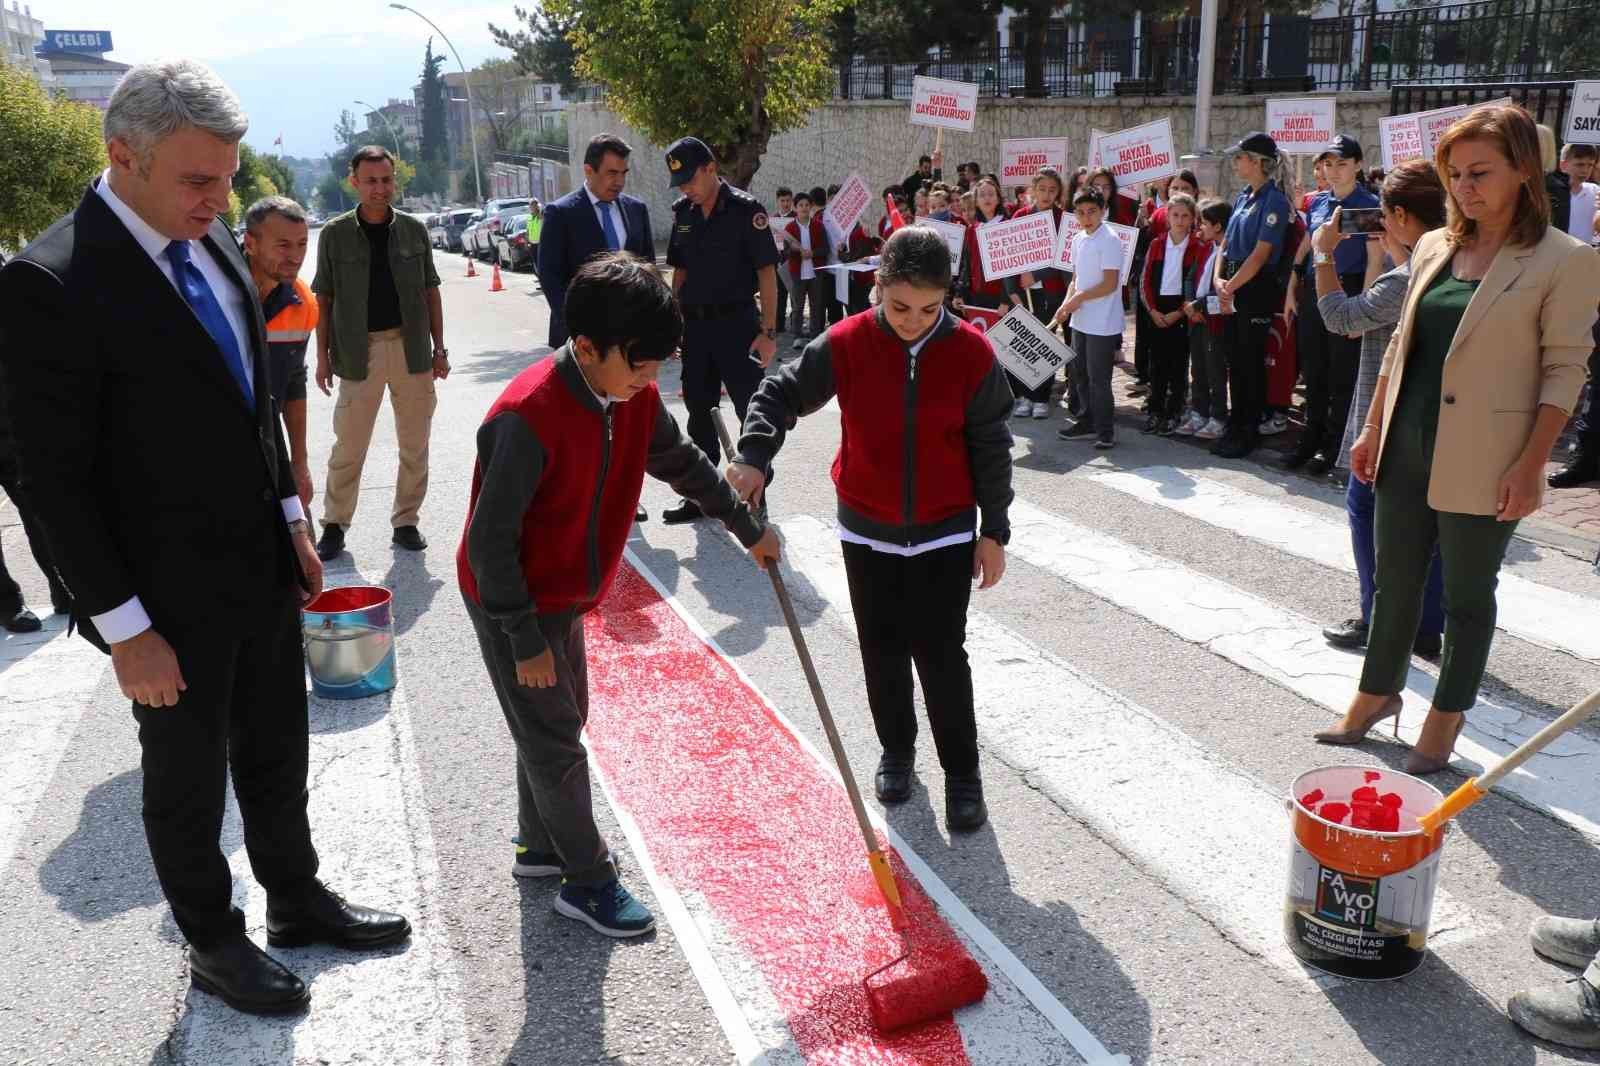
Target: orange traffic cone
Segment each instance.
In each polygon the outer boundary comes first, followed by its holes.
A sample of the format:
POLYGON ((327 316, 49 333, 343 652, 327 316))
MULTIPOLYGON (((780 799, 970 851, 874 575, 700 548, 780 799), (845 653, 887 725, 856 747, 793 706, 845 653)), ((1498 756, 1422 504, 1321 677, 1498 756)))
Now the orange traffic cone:
POLYGON ((477 276, 474 265, 474 259, 469 253, 466 257, 467 269, 465 276, 470 278, 477 276))
POLYGON ((501 278, 498 260, 494 263, 493 268, 491 284, 489 288, 489 292, 499 292, 504 290, 501 278))

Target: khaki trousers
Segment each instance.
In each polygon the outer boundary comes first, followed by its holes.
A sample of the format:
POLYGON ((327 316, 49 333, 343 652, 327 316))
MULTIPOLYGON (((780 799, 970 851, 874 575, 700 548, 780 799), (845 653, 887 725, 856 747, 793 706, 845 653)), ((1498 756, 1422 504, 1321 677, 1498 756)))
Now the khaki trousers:
POLYGON ((391 524, 397 527, 417 524, 419 511, 427 489, 431 420, 436 407, 435 383, 431 370, 416 374, 408 372, 401 330, 396 329, 369 334, 368 376, 363 380, 340 379, 334 418, 335 441, 325 482, 323 523, 349 527, 356 509, 363 466, 386 388, 394 414, 399 461, 391 524))

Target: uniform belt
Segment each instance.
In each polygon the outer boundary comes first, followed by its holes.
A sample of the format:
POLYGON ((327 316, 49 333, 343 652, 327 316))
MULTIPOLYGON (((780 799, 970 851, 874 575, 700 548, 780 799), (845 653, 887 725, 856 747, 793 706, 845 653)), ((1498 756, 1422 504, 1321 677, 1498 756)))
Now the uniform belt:
POLYGON ((682 305, 682 313, 686 320, 696 321, 713 320, 734 317, 754 311, 754 302, 747 299, 720 303, 688 304, 682 305))

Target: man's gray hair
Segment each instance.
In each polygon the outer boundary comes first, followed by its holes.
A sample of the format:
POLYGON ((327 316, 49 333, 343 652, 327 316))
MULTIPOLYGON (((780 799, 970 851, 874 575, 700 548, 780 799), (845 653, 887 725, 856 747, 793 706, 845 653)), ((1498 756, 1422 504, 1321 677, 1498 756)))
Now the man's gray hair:
POLYGON ((241 140, 248 128, 248 120, 236 95, 210 68, 195 60, 179 59, 136 65, 122 77, 112 94, 105 114, 103 127, 105 139, 120 138, 144 161, 156 143, 188 124, 233 144, 241 140))
POLYGON ((307 223, 307 216, 303 207, 291 198, 280 195, 273 195, 259 199, 250 205, 244 216, 246 229, 251 232, 256 232, 267 217, 274 214, 280 215, 292 222, 307 223))

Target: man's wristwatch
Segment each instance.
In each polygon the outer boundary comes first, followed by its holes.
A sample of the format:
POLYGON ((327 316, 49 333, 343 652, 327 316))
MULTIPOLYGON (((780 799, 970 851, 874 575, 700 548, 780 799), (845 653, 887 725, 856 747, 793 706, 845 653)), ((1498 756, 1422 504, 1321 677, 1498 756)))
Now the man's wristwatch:
POLYGON ((777 328, 764 328, 761 332, 766 339, 772 340, 776 340, 778 333, 777 328))
POLYGON ((303 533, 310 537, 310 526, 308 521, 303 518, 286 523, 292 536, 296 534, 303 533))
POLYGON ((448 349, 442 347, 434 349, 433 354, 433 358, 444 358, 448 361, 449 354, 448 349))
POLYGON ((1331 254, 1316 250, 1313 261, 1315 266, 1332 265, 1334 260, 1331 254))

